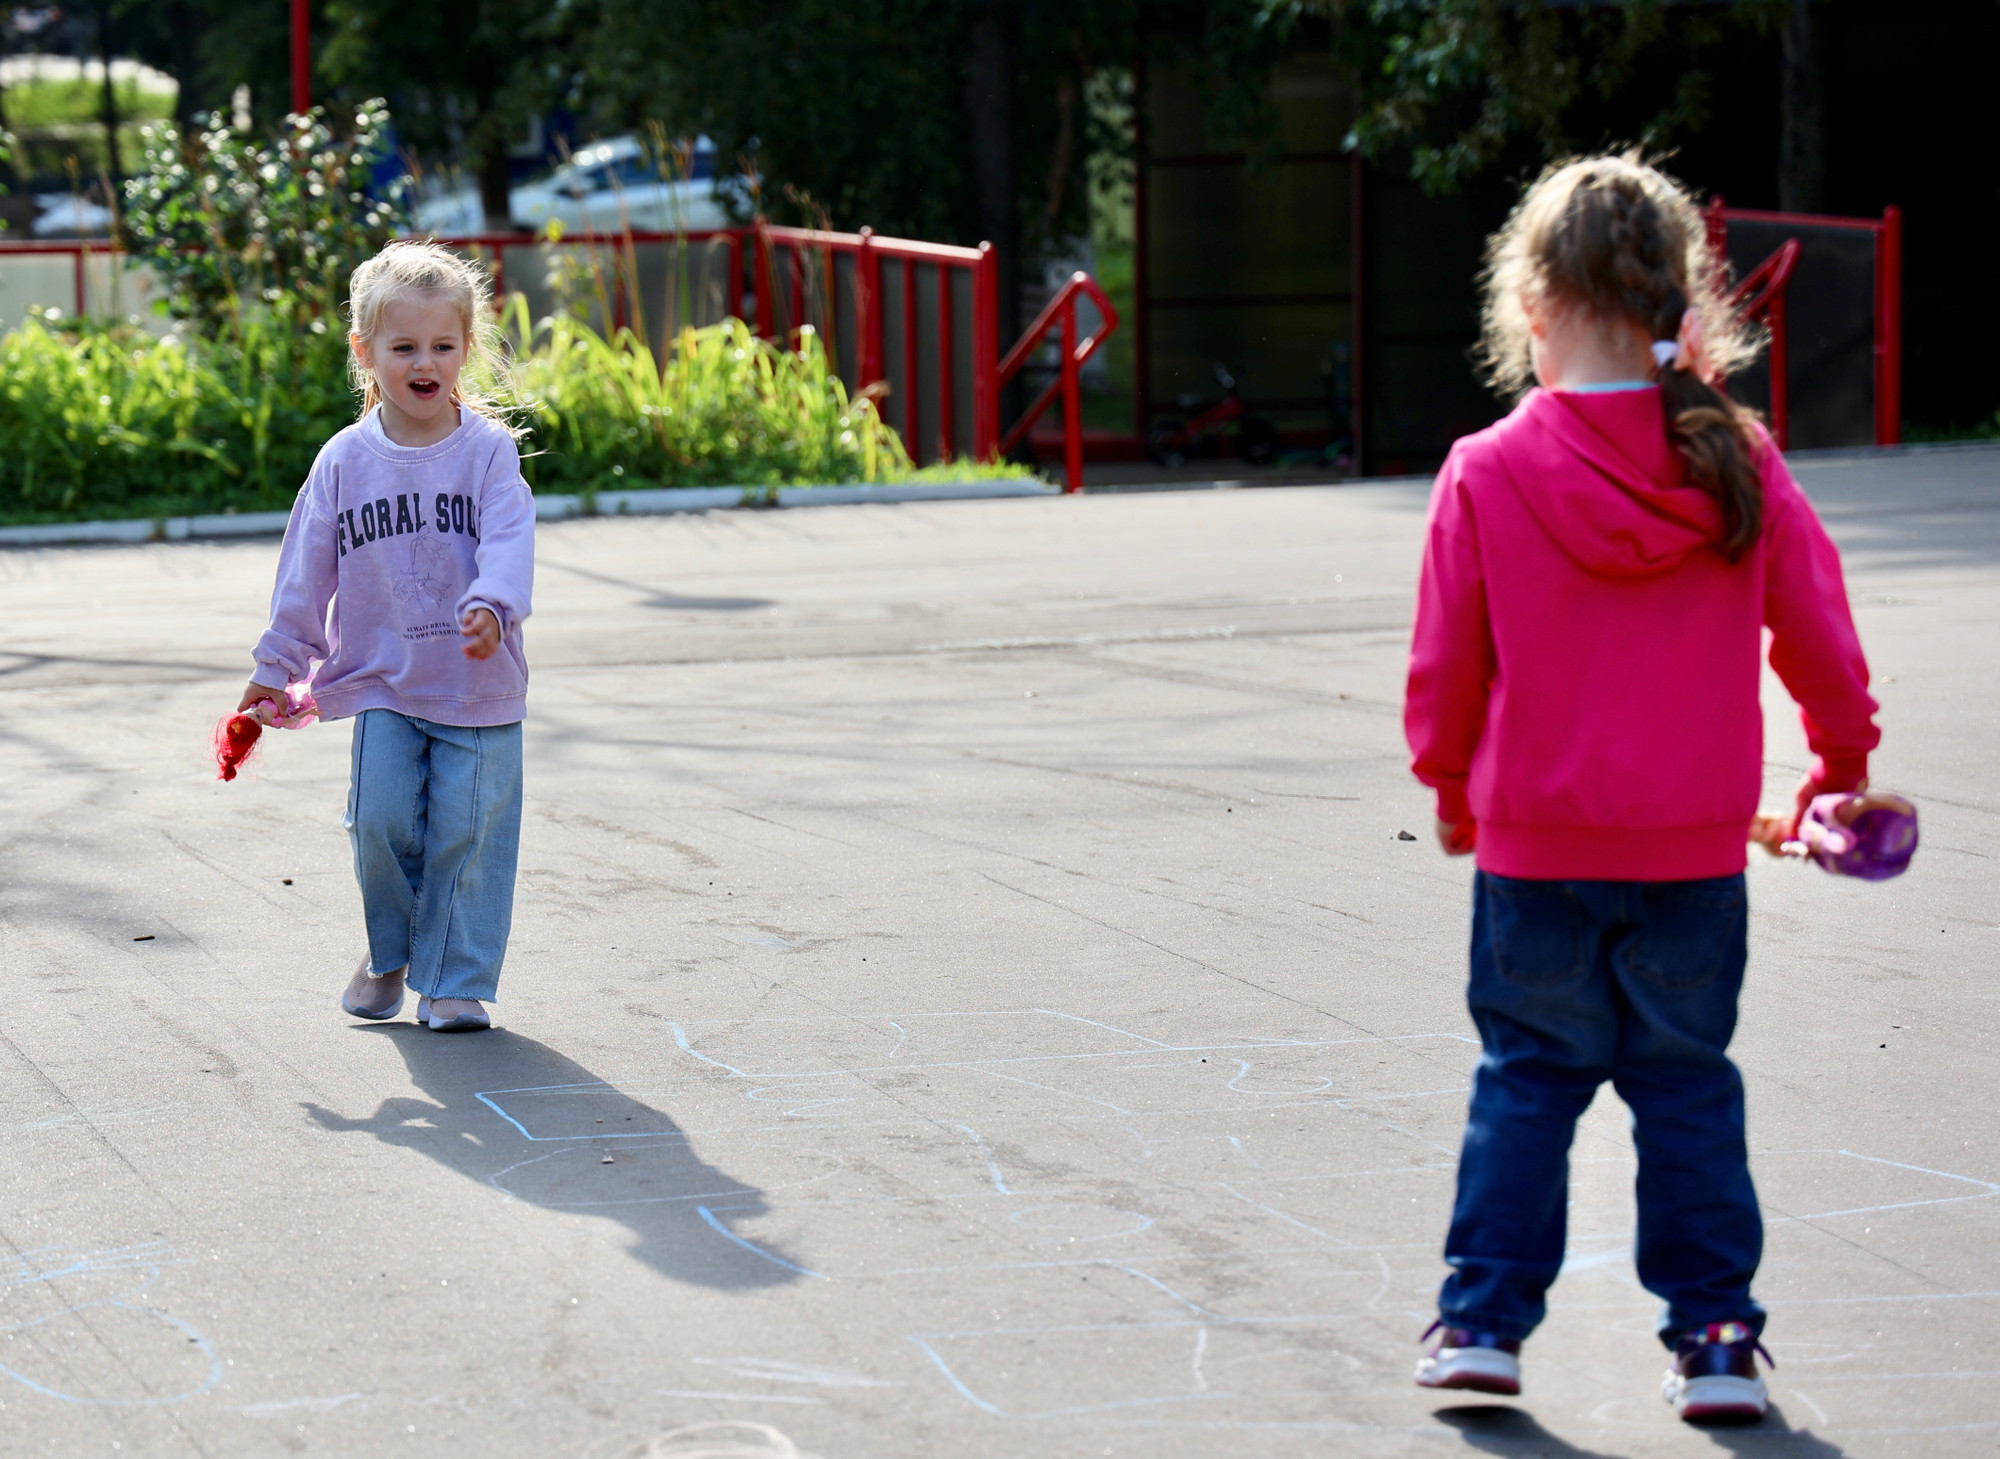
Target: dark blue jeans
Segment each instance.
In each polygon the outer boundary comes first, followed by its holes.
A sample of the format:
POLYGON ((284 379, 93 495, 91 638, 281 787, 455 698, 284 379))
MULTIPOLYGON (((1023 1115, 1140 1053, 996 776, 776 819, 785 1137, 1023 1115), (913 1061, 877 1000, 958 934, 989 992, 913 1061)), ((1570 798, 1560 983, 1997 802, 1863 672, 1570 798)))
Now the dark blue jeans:
POLYGON ((1640 1283, 1666 1303, 1658 1331, 1669 1347, 1681 1332, 1715 1322, 1740 1321, 1761 1333, 1765 1314, 1748 1293, 1762 1250, 1762 1223, 1747 1165, 1742 1078, 1727 1057, 1746 960, 1747 903, 1743 876, 1679 882, 1548 881, 1508 878, 1481 871, 1476 877, 1469 1003, 1484 1045, 1473 1084, 1446 1258, 1453 1271, 1440 1293, 1441 1316, 1451 1325, 1523 1339, 1540 1323, 1565 1251, 1569 1151, 1576 1121, 1607 1078, 1628 1107, 1638 1159, 1636 1268, 1640 1283))

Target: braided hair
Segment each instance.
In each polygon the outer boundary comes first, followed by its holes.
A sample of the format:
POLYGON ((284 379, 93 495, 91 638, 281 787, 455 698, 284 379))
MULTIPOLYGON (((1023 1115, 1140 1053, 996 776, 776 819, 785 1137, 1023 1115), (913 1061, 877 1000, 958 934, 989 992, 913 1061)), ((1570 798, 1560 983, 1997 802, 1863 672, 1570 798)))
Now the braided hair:
MULTIPOLYGON (((1479 356, 1492 385, 1516 394, 1534 382, 1524 298, 1584 309, 1601 319, 1626 319, 1642 327, 1653 341, 1676 341, 1690 308, 1702 324, 1704 361, 1718 381, 1749 363, 1763 343, 1759 335, 1730 314, 1721 297, 1722 266, 1709 255, 1700 216, 1686 193, 1666 175, 1629 154, 1587 158, 1553 166, 1524 196, 1503 228, 1490 239, 1484 276, 1484 331, 1479 356)), ((1722 527, 1714 545, 1726 560, 1736 562, 1756 543, 1762 531, 1762 497, 1753 414, 1692 368, 1666 363, 1658 367, 1670 445, 1684 458, 1690 480, 1722 505, 1722 527)))

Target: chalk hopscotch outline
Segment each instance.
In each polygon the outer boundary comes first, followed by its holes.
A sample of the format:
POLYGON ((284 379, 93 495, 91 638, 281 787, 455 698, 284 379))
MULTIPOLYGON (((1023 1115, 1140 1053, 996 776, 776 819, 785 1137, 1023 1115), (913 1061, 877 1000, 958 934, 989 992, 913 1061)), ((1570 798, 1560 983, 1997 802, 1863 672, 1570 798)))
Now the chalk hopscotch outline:
MULTIPOLYGON (((831 1178, 848 1167, 845 1157, 834 1151, 818 1152, 834 1163, 832 1168, 795 1180, 760 1186, 740 1185, 724 1190, 652 1196, 623 1197, 607 1200, 567 1201, 524 1197, 501 1182, 514 1172, 547 1160, 590 1149, 593 1140, 579 1138, 554 1149, 513 1163, 485 1177, 486 1182, 507 1199, 550 1209, 587 1210, 651 1204, 711 1200, 732 1196, 757 1196, 769 1191, 792 1189, 831 1178)), ((684 1138, 677 1141, 662 1141, 660 1146, 639 1148, 671 1148, 677 1144, 684 1147, 690 1143, 684 1138)), ((604 1136, 605 1139, 628 1137, 604 1136)))
MULTIPOLYGON (((932 1275, 1086 1267, 1116 1270, 1161 1292, 1186 1309, 1187 1317, 1169 1320, 930 1331, 905 1334, 958 1395, 984 1413, 1006 1418, 1057 1418, 1122 1410, 1175 1408, 1245 1397, 1210 1387, 1199 1368, 1210 1328, 1322 1327, 1379 1310, 1393 1276, 1384 1251, 1434 1246, 1434 1242, 1380 1244, 1346 1240, 1219 1180, 1194 1184, 1215 1190, 1317 1239, 1306 1246, 1236 1247, 1238 1256, 1278 1256, 1305 1251, 1337 1251, 1350 1256, 1370 1255, 1382 1272, 1381 1282, 1363 1308, 1325 1313, 1233 1316, 1200 1306, 1145 1269, 1108 1255, 1035 1261, 925 1265, 856 1272, 824 1271, 784 1257, 728 1227, 726 1216, 747 1210, 774 1216, 781 1210, 877 1204, 911 1198, 866 1196, 746 1206, 729 1203, 727 1191, 692 1198, 701 1222, 734 1246, 795 1276, 828 1283, 932 1275), (1194 1330, 1196 1391, 1038 1410, 1008 1409, 979 1391, 974 1379, 957 1371, 948 1347, 958 1341, 1071 1332, 1132 1332, 1151 1330, 1194 1330)), ((742 1066, 700 1048, 705 1029, 774 1023, 795 1024, 821 1022, 811 1018, 699 1020, 667 1024, 681 1053, 733 1080, 756 1082, 747 1097, 768 1100, 772 1094, 809 1096, 783 1113, 794 1118, 854 1100, 808 1098, 870 1075, 925 1070, 964 1070, 1044 1090, 1067 1101, 1097 1104, 1110 1113, 1091 1114, 1071 1109, 1059 1117, 1065 1121, 1140 1117, 1123 1107, 1006 1072, 1011 1067, 1172 1055, 1235 1055, 1219 1067, 1230 1093, 1253 1100, 1257 1111, 1329 1106, 1368 1113, 1366 1106, 1465 1093, 1466 1086, 1323 1098, 1335 1079, 1286 1071, 1278 1075, 1296 1087, 1259 1090, 1253 1075, 1260 1061, 1243 1055, 1326 1051, 1345 1047, 1440 1040, 1476 1045, 1476 1040, 1455 1032, 1322 1039, 1264 1039, 1240 1036, 1227 1042, 1186 1045, 1165 1042, 1078 1015, 1042 1007, 870 1016, 895 1033, 886 1061, 791 1072, 742 1066), (1038 1016, 1090 1027, 1129 1041, 1130 1047, 911 1061, 900 1058, 910 1035, 905 1023, 952 1018, 994 1018, 1038 1016)), ((1760 1153, 1835 1156, 1977 1187, 1968 1193, 1793 1215, 1770 1210, 1770 1223, 1805 1222, 2000 1197, 2000 1183, 1852 1151, 1816 1149, 1760 1153)), ((981 1192, 939 1192, 920 1199, 945 1203, 1027 1197, 1045 1202, 1075 1199, 1108 1210, 1090 1199, 1096 1189, 1064 1184, 1026 1191, 1010 1181, 991 1142, 969 1123, 944 1125, 966 1138, 984 1168, 981 1192)), ((1454 1162, 1447 1159, 1361 1171, 1250 1177, 1258 1186, 1365 1176, 1448 1173, 1454 1162)), ((494 1091, 478 1096, 529 1141, 585 1143, 593 1136, 534 1136, 496 1101, 507 1096, 611 1086, 607 1083, 494 1091)), ((979 1121, 982 1127, 1047 1124, 1055 1115, 991 1114, 979 1121)), ((865 1129, 902 1120, 813 1120, 820 1128, 865 1129)), ((1577 1252, 1575 1266, 1596 1266, 1615 1258, 1609 1253, 1577 1252)), ((1136 1236, 1154 1224, 1152 1218, 1130 1211, 1143 1225, 1091 1241, 1136 1236)), ((1428 1147, 1435 1143, 1384 1118, 1380 1123, 1428 1147)), ((1177 1113, 1220 1113, 1242 1107, 1217 1105, 1177 1113)), ((1162 1181, 1161 1190, 1194 1190, 1184 1181, 1162 1181)), ((704 1133, 743 1133, 746 1127, 731 1125, 704 1133)), ((1154 1142, 1134 1127, 1133 1134, 1147 1148, 1154 1142)), ((1165 1257, 1169 1267, 1192 1258, 1165 1257)), ((1225 1138, 1242 1151, 1241 1141, 1224 1134, 1225 1138)), ((1126 1063, 1132 1069, 1164 1066, 1126 1063)), ((1617 1255, 1629 1254, 1629 1237, 1617 1255)), ((679 1138, 703 1132, 680 1130, 679 1138)))
POLYGON ((125 1300, 154 1285, 166 1265, 174 1264, 171 1247, 161 1240, 121 1248, 74 1252, 55 1246, 24 1252, 9 1261, 0 1261, 0 1288, 20 1288, 104 1272, 131 1272, 139 1280, 109 1295, 78 1303, 65 1303, 46 1314, 24 1322, 0 1324, 0 1335, 23 1334, 58 1320, 105 1307, 153 1318, 179 1334, 210 1362, 206 1380, 180 1393, 135 1399, 103 1398, 67 1393, 51 1388, 0 1361, 0 1373, 38 1394, 73 1404, 101 1407, 151 1407, 187 1401, 215 1389, 224 1376, 224 1365, 205 1336, 186 1321, 157 1308, 125 1300), (50 1258, 63 1264, 53 1267, 42 1264, 50 1258))

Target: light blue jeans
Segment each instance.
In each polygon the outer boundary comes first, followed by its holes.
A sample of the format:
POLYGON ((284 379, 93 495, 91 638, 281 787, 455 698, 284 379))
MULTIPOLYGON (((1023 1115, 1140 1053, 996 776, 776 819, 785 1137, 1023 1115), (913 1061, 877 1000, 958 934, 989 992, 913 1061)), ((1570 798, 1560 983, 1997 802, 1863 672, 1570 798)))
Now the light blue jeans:
POLYGON ((494 999, 510 933, 522 802, 522 726, 464 727, 444 725, 379 708, 363 711, 353 725, 351 789, 344 824, 349 831, 364 908, 371 966, 385 972, 408 966, 408 986, 428 998, 494 999))

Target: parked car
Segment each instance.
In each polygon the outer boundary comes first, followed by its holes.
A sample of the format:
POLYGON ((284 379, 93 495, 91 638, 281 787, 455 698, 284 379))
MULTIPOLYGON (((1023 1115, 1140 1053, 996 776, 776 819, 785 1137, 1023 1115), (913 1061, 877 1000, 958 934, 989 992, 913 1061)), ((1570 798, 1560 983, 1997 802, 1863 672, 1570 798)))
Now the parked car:
MULTIPOLYGON (((513 222, 540 230, 553 218, 566 229, 612 233, 626 226, 638 232, 716 229, 727 226, 730 220, 717 192, 714 143, 702 136, 692 148, 689 178, 667 181, 637 138, 628 135, 597 142, 577 150, 569 161, 544 178, 519 185, 511 191, 510 209, 513 222)), ((420 200, 413 210, 417 230, 445 235, 480 233, 486 225, 477 187, 464 187, 420 200)))
POLYGON ((103 236, 109 233, 112 217, 111 210, 99 203, 69 192, 36 194, 35 201, 42 210, 32 224, 32 231, 39 236, 75 237, 80 236, 103 236))

